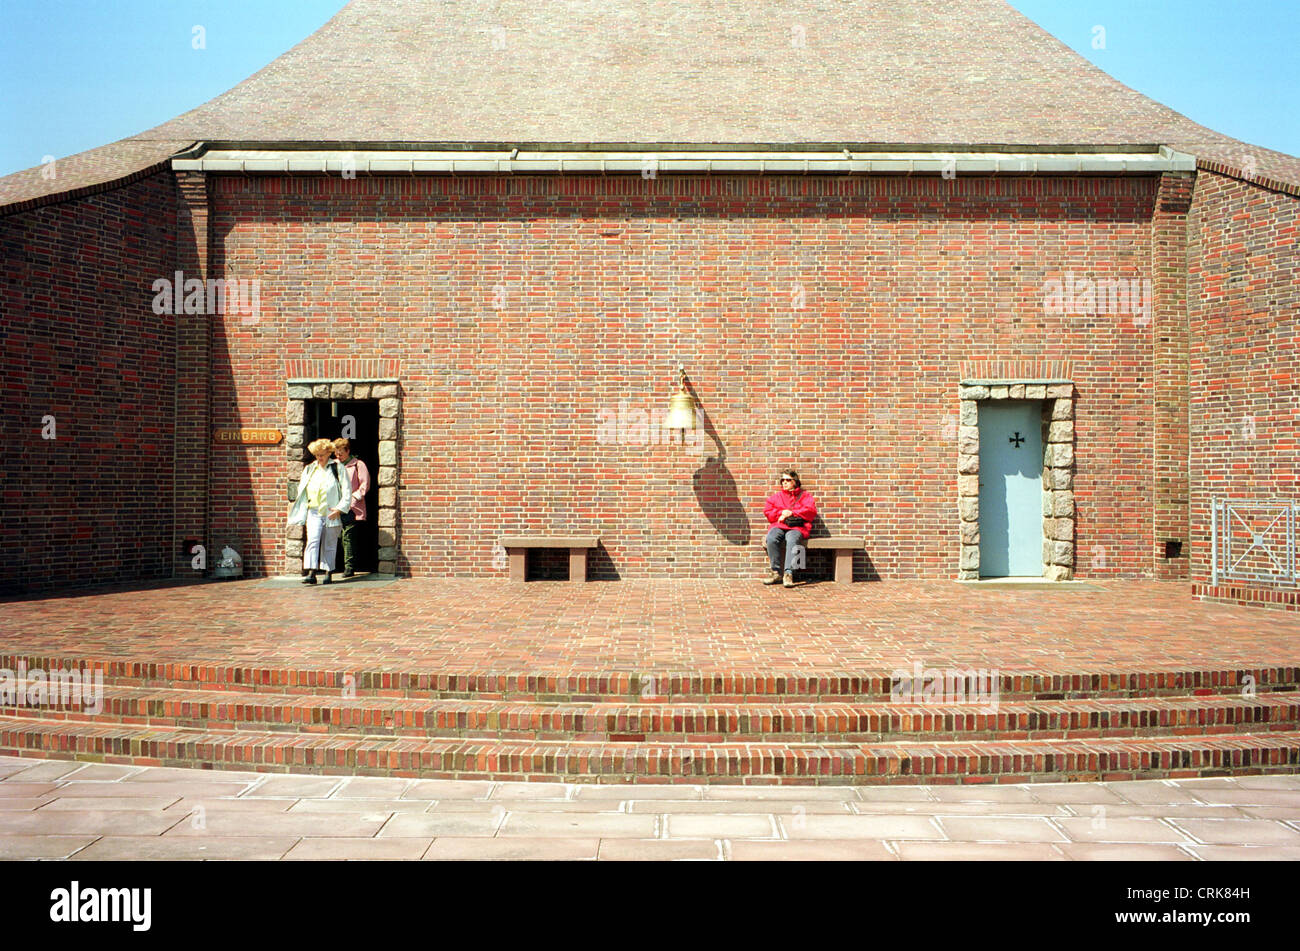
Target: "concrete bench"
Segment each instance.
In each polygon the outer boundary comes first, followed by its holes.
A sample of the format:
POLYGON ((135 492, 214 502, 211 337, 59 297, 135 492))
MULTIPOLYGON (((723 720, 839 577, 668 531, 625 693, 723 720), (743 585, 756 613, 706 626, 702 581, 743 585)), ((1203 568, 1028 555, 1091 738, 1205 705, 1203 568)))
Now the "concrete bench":
POLYGON ((569 549, 569 581, 585 582, 588 551, 599 546, 599 536, 510 536, 500 539, 502 547, 507 551, 509 562, 509 581, 524 581, 526 577, 526 550, 532 548, 569 549))
POLYGON ((809 538, 806 542, 807 549, 834 550, 834 579, 837 583, 848 584, 852 582, 852 568, 853 552, 863 550, 865 543, 863 537, 838 536, 809 538))

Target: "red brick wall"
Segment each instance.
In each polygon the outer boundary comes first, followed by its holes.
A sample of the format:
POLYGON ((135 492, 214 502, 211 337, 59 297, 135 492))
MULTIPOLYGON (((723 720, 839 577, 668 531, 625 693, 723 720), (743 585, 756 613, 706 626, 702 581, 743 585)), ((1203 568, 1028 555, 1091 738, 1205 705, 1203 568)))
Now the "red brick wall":
POLYGON ((153 280, 170 275, 175 254, 174 184, 170 173, 163 173, 114 190, 0 218, 0 355, 5 379, 0 386, 0 437, 5 447, 3 498, 6 541, 0 555, 0 591, 10 594, 58 585, 157 578, 170 574, 174 319, 152 314, 153 280), (42 439, 42 417, 54 416, 54 439, 42 439))
MULTIPOLYGON (((506 532, 596 532, 608 551, 592 563, 596 575, 746 576, 763 567, 761 501, 780 467, 794 465, 820 503, 828 532, 864 535, 871 564, 880 577, 956 577, 959 547, 956 484, 957 386, 963 359, 1073 360, 1077 405, 1078 578, 1152 574, 1152 325, 1122 315, 1066 316, 1044 312, 1044 281, 1067 272, 1090 279, 1151 277, 1153 178, 1029 179, 714 177, 359 178, 219 177, 213 187, 212 240, 218 274, 262 280, 261 316, 255 324, 219 319, 213 341, 213 426, 286 426, 284 361, 299 358, 391 358, 400 362, 403 393, 399 570, 420 575, 494 575, 492 544, 506 532), (597 441, 602 410, 666 408, 680 360, 726 452, 707 439, 707 454, 655 445, 604 445, 597 441)), ((285 503, 283 448, 214 449, 213 541, 237 536, 250 570, 280 570, 285 503)))
POLYGON ((1298 241, 1300 199, 1220 174, 1204 171, 1199 174, 1189 219, 1188 294, 1191 331, 1191 459, 1192 581, 1206 583, 1210 577, 1210 500, 1215 497, 1300 500, 1300 247, 1298 241))

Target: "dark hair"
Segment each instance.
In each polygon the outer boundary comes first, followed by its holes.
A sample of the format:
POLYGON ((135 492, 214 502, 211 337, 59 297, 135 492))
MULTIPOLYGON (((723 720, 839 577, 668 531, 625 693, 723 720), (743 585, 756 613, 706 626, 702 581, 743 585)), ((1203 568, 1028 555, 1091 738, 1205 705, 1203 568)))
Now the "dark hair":
POLYGON ((790 476, 795 482, 796 488, 801 488, 802 484, 800 479, 796 471, 792 469, 785 469, 779 474, 782 476, 790 476))

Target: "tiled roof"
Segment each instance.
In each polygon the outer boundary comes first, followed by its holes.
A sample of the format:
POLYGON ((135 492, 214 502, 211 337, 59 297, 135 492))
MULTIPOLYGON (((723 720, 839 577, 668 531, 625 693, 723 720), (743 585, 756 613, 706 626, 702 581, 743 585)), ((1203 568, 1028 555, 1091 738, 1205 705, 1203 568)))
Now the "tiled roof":
MULTIPOLYGON (((1207 129, 1112 79, 1000 0, 562 0, 353 0, 321 29, 249 79, 206 104, 141 135, 76 158, 103 155, 103 169, 69 172, 71 186, 155 159, 166 143, 208 140, 248 143, 724 143, 728 144, 1093 145, 1165 144, 1232 168, 1300 187, 1300 159, 1242 143, 1207 129)), ((47 185, 28 172, 0 180, 0 201, 10 202, 47 185)))

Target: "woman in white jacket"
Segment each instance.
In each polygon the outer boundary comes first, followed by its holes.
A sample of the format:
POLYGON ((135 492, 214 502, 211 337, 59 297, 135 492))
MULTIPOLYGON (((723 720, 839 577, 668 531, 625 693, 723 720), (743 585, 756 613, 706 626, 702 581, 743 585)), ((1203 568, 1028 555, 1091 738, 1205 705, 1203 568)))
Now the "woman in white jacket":
POLYGON ((324 584, 331 584, 331 575, 335 568, 335 554, 341 527, 341 513, 351 508, 352 492, 350 475, 341 463, 330 459, 333 449, 332 440, 316 438, 307 448, 317 461, 305 466, 300 481, 299 490, 288 516, 288 525, 307 524, 307 536, 303 564, 306 573, 303 579, 303 584, 317 584, 316 575, 324 571, 324 584))

